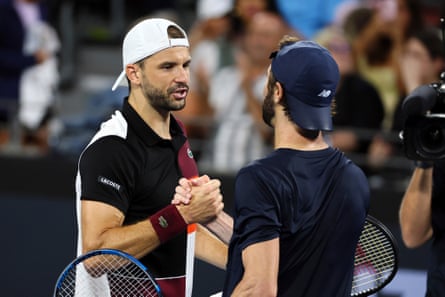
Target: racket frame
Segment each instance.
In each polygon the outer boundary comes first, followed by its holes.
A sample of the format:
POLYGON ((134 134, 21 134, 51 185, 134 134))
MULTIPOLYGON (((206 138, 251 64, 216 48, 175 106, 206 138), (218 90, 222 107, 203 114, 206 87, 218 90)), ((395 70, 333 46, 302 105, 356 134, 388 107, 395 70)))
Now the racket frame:
MULTIPOLYGON (((391 231, 381 222, 377 219, 371 215, 367 215, 360 238, 365 229, 367 223, 372 225, 381 231, 381 233, 385 235, 391 245, 394 255, 394 263, 393 268, 390 275, 380 284, 376 287, 362 292, 353 294, 351 291, 351 296, 357 297, 361 297, 368 296, 377 292, 384 288, 388 284, 392 281, 396 274, 398 269, 398 258, 399 250, 397 242, 391 231)), ((357 266, 354 258, 354 273, 357 266)), ((357 247, 360 243, 360 239, 357 245, 357 247)))
POLYGON ((61 286, 65 279, 69 274, 72 269, 85 260, 98 255, 113 255, 122 257, 130 261, 137 266, 147 274, 157 292, 159 297, 162 297, 162 293, 160 288, 158 284, 156 283, 155 279, 151 274, 149 270, 137 259, 129 254, 117 249, 97 249, 88 252, 77 257, 72 262, 67 265, 58 278, 55 287, 53 297, 57 297, 57 294, 61 286))

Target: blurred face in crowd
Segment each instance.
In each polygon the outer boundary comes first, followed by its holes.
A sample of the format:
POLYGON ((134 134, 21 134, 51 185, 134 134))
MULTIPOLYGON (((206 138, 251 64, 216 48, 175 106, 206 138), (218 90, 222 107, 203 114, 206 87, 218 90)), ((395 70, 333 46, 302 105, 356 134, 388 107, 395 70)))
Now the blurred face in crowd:
POLYGON ((210 18, 202 22, 202 28, 203 34, 207 37, 211 38, 215 38, 223 35, 227 33, 230 29, 230 21, 228 17, 220 17, 210 18))
POLYGON ((189 49, 185 47, 173 47, 161 51, 145 59, 140 65, 139 70, 141 76, 140 85, 144 96, 155 109, 167 111, 178 110, 182 109, 185 105, 185 100, 188 93, 189 85, 189 66, 191 59, 189 49))
POLYGON ((287 27, 280 17, 274 14, 266 12, 256 14, 248 26, 244 42, 244 48, 251 60, 259 64, 269 64, 269 54, 275 50, 280 40, 287 32, 287 27))
POLYGON ((416 38, 411 37, 406 42, 402 58, 403 58, 402 63, 406 63, 410 61, 414 61, 418 65, 419 73, 421 79, 423 83, 429 83, 440 80, 438 74, 442 69, 443 63, 442 65, 443 60, 440 58, 433 59, 430 55, 427 49, 423 43, 416 38))
POLYGON ((261 11, 265 11, 267 9, 268 5, 268 1, 266 0, 237 0, 234 9, 236 14, 246 23, 250 21, 255 14, 261 11))
POLYGON ((340 74, 344 74, 351 73, 354 69, 353 63, 353 59, 350 45, 346 38, 339 34, 335 34, 326 44, 326 48, 331 52, 332 56, 337 63, 339 68, 340 74))

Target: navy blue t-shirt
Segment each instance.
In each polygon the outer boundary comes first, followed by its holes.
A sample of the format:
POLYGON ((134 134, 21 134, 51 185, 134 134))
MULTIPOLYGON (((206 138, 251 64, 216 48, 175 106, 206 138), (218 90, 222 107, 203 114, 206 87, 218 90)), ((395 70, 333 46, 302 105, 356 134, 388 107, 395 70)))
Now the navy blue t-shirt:
POLYGON ((361 169, 354 164, 339 151, 331 148, 317 151, 301 151, 289 149, 278 149, 268 156, 253 163, 240 170, 236 178, 235 189, 235 202, 234 231, 229 248, 229 258, 223 296, 229 296, 243 276, 242 251, 250 245, 279 237, 280 253, 278 280, 278 296, 310 296, 343 297, 350 296, 351 290, 355 249, 368 211, 370 194, 367 179, 361 169))

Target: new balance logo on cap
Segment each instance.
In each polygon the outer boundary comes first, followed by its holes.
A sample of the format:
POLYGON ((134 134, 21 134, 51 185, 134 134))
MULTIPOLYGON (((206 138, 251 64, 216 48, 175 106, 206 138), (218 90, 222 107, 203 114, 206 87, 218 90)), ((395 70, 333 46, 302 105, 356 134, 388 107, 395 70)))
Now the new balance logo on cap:
POLYGON ((319 93, 318 96, 321 97, 326 98, 330 96, 332 92, 330 91, 332 90, 327 90, 325 89, 319 93))

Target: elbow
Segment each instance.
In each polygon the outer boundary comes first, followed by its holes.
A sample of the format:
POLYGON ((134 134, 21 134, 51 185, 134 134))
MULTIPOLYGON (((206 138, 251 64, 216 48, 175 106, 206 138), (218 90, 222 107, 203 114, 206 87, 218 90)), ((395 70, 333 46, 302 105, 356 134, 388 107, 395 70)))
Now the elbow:
POLYGON ((86 253, 93 250, 99 249, 102 247, 103 243, 103 242, 97 239, 84 239, 82 243, 82 252, 85 253, 86 253))
POLYGON ((416 248, 420 246, 426 242, 429 239, 430 235, 428 234, 419 234, 415 232, 412 230, 402 228, 402 240, 404 244, 406 247, 411 249, 416 248))
POLYGON ((274 297, 276 297, 278 292, 277 283, 276 281, 266 281, 266 279, 263 283, 264 285, 257 287, 256 291, 258 295, 252 295, 255 296, 274 297))
POLYGON ((276 297, 277 295, 277 291, 275 290, 270 290, 264 293, 267 293, 263 296, 272 297, 276 297))
POLYGON ((406 247, 410 249, 413 249, 419 247, 422 243, 420 242, 416 239, 411 236, 402 236, 403 242, 406 247))
POLYGON ((243 278, 234 291, 230 297, 247 296, 251 296, 272 297, 276 297, 278 292, 277 286, 276 282, 271 282, 267 280, 255 279, 249 279, 243 278))

